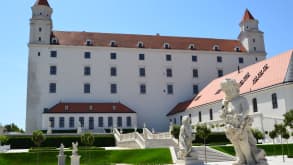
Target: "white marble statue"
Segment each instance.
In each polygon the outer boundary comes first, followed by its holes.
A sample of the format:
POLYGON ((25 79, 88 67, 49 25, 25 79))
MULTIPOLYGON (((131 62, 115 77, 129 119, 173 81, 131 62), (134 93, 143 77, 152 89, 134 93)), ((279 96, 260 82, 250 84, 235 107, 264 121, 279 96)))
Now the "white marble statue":
POLYGON ((52 121, 48 121, 48 123, 47 134, 52 134, 52 121))
POLYGON ((225 122, 225 132, 227 137, 233 145, 237 156, 237 161, 232 165, 263 165, 267 164, 266 162, 265 155, 264 151, 256 147, 256 141, 250 129, 252 124, 253 120, 249 115, 248 117, 249 109, 249 105, 246 99, 239 95, 239 84, 235 80, 231 79, 225 79, 221 84, 221 88, 225 95, 225 96, 222 102, 222 108, 220 116, 225 122))
POLYGON ((61 143, 59 151, 59 155, 64 155, 64 145, 61 143))
POLYGON ((82 122, 78 121, 77 134, 81 134, 82 132, 82 128, 81 123, 82 122))
POLYGON ((179 159, 184 159, 186 157, 190 156, 190 154, 192 150, 192 129, 190 123, 190 118, 188 116, 184 116, 182 119, 182 124, 180 128, 179 139, 179 150, 178 155, 179 159))
POLYGON ((74 143, 72 141, 72 155, 78 156, 76 155, 78 155, 77 151, 78 153, 78 142, 74 143))

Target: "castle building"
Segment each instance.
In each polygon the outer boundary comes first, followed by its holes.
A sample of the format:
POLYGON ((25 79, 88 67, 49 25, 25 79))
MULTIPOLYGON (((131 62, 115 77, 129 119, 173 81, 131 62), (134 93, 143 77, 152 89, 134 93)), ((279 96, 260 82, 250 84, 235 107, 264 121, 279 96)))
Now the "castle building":
POLYGON ((72 129, 77 127, 78 123, 84 123, 84 129, 95 131, 100 129, 114 127, 129 128, 142 127, 145 123, 148 128, 153 128, 158 131, 168 130, 169 120, 166 114, 177 104, 193 97, 212 80, 223 75, 265 59, 266 54, 265 50, 263 34, 258 27, 258 22, 247 9, 240 23, 240 33, 237 39, 223 39, 167 36, 155 35, 120 34, 88 32, 58 31, 53 30, 52 9, 47 0, 37 0, 32 7, 32 16, 30 20, 29 58, 28 73, 26 130, 30 132, 37 129, 47 129, 50 123, 53 129, 72 129))

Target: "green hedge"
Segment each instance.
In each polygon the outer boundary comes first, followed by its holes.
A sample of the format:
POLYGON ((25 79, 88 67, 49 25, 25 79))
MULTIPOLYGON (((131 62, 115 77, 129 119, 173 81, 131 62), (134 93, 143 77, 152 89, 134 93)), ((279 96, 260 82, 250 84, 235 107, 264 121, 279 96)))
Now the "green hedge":
MULTIPOLYGON (((266 153, 266 155, 270 156, 275 155, 282 155, 282 145, 280 144, 259 144, 261 145, 256 145, 260 148, 264 149, 266 153)), ((212 146, 212 148, 216 149, 223 152, 227 153, 231 155, 235 155, 234 147, 232 146, 212 146)), ((284 154, 287 155, 293 155, 293 144, 283 144, 284 154)))
MULTIPOLYGON (((226 137, 225 133, 223 132, 212 132, 206 140, 206 144, 209 145, 213 145, 218 144, 216 145, 225 144, 230 144, 230 142, 226 137)), ((194 145, 202 144, 204 143, 203 139, 199 138, 196 134, 196 138, 193 142, 194 145)))
MULTIPOLYGON (((46 140, 40 145, 43 147, 59 147, 61 143, 63 143, 65 147, 70 147, 72 146, 72 142, 76 142, 76 140, 79 144, 79 146, 83 146, 80 140, 80 136, 72 135, 61 136, 53 135, 49 135, 51 136, 46 136, 46 140)), ((11 146, 11 148, 16 149, 25 148, 29 148, 34 147, 34 145, 31 139, 31 136, 27 135, 22 135, 20 136, 10 136, 8 142, 11 146)), ((113 135, 94 135, 95 137, 95 141, 93 145, 93 146, 100 147, 115 146, 115 140, 113 135)))

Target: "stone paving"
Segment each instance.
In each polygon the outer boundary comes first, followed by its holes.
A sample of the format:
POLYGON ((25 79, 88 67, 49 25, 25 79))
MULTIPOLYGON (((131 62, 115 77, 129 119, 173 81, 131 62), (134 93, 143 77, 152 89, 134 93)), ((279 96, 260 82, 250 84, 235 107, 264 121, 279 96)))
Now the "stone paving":
MULTIPOLYGON (((268 163, 270 165, 293 165, 293 158, 287 158, 285 155, 285 162, 283 162, 283 160, 282 156, 269 156, 267 157, 268 163)), ((205 165, 232 165, 232 162, 214 162, 212 163, 208 163, 205 165)))

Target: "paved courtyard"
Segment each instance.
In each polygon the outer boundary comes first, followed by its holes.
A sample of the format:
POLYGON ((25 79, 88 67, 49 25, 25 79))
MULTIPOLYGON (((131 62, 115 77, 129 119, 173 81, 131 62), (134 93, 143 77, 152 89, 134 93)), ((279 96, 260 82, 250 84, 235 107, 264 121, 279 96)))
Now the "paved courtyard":
MULTIPOLYGON (((267 157, 269 165, 293 165, 293 158, 287 158, 285 155, 285 162, 283 162, 283 160, 282 156, 270 156, 268 157, 267 157)), ((215 162, 211 163, 207 163, 206 165, 230 165, 233 163, 231 162, 215 162)))

